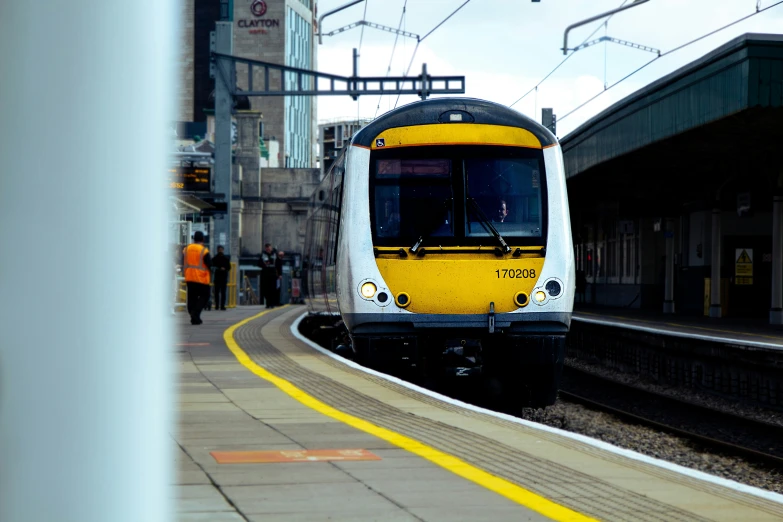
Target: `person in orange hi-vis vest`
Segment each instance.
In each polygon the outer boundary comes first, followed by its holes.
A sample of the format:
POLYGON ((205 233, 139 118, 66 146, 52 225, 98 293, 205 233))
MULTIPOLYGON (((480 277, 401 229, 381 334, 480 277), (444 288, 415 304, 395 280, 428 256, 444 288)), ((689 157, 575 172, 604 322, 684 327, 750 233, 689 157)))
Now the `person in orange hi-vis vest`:
POLYGON ((210 292, 211 258, 208 250, 204 244, 204 234, 200 231, 195 231, 193 238, 194 243, 189 244, 183 251, 183 266, 187 289, 187 308, 191 318, 191 325, 201 325, 202 321, 200 315, 208 300, 210 292))

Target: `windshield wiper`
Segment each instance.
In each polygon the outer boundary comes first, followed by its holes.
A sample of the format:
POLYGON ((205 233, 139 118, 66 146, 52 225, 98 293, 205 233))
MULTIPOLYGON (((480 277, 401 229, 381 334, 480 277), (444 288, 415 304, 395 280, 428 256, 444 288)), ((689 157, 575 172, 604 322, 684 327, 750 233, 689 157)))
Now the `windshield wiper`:
POLYGON ((490 230, 493 235, 501 245, 502 251, 505 255, 511 252, 511 248, 507 244, 501 235, 488 218, 478 204, 473 198, 468 196, 467 200, 471 203, 474 209, 481 220, 482 224, 490 230))
POLYGON ((417 240, 411 248, 410 246, 410 252, 415 253, 416 253, 423 242, 425 237, 421 236, 417 239, 417 240))
MULTIPOLYGON (((441 226, 441 222, 440 217, 437 224, 425 235, 420 235, 414 244, 409 250, 410 252, 415 254, 419 251, 421 246, 425 239, 429 240, 432 234, 441 226)), ((444 210, 448 211, 448 205, 453 202, 453 198, 447 198, 444 202, 444 210)))

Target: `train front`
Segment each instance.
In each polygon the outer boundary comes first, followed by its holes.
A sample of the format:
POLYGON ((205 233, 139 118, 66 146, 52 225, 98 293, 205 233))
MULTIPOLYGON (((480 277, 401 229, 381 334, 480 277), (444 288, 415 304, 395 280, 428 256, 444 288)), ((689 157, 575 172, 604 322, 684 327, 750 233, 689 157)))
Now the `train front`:
POLYGON ((347 160, 338 253, 338 296, 342 316, 350 332, 355 353, 365 364, 386 370, 429 367, 459 375, 481 374, 493 376, 503 387, 503 395, 519 397, 528 405, 545 405, 554 402, 574 300, 574 263, 562 155, 555 137, 541 125, 504 106, 472 99, 443 99, 413 103, 374 121, 355 136, 347 160))

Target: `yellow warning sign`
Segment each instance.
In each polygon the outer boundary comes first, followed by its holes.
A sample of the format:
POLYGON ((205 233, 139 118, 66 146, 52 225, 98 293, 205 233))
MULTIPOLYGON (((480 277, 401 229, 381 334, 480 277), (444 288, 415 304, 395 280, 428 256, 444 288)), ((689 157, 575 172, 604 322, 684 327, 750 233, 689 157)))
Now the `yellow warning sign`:
POLYGON ((735 276, 737 279, 736 284, 752 284, 753 268, 753 249, 735 249, 735 276), (739 283, 740 278, 744 281, 739 283))
POLYGON ((751 277, 736 277, 735 280, 735 284, 738 285, 752 285, 753 283, 753 278, 751 277))

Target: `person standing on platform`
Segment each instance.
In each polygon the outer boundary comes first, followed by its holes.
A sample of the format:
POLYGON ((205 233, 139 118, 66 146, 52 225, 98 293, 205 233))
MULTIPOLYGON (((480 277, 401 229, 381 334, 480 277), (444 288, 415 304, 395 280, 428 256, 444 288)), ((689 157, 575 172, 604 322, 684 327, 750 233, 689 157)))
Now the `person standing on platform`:
POLYGON ((192 325, 199 325, 203 322, 200 315, 209 298, 210 290, 211 259, 209 251, 205 245, 203 232, 197 230, 193 237, 194 243, 189 244, 183 251, 183 261, 184 275, 187 287, 187 306, 192 325))
POLYGON ((302 268, 301 286, 302 290, 302 298, 309 298, 309 279, 310 262, 308 254, 304 258, 302 268))
POLYGON ((282 274, 284 251, 277 251, 277 257, 275 261, 276 285, 275 298, 275 302, 278 307, 280 304, 280 298, 282 286, 282 274))
POLYGON ((228 277, 231 266, 228 257, 224 255, 224 246, 218 246, 216 255, 212 260, 212 266, 214 270, 214 298, 216 310, 226 310, 225 306, 227 285, 228 277))
POLYGON ((276 289, 276 283, 277 279, 276 274, 275 263, 276 259, 271 244, 267 243, 260 257, 258 265, 262 269, 261 280, 261 292, 266 303, 266 308, 272 308, 276 305, 274 297, 276 289))

